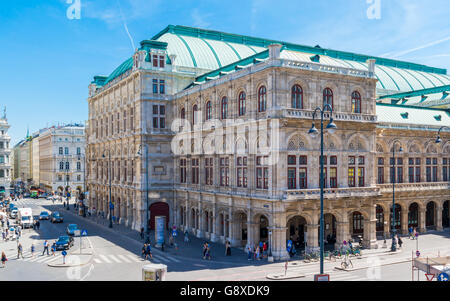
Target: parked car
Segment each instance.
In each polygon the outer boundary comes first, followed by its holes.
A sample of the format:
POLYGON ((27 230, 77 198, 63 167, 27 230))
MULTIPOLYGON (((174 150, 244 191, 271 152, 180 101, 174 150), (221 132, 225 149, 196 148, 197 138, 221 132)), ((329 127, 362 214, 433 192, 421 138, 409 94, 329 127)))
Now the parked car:
POLYGON ((61 223, 63 222, 63 218, 61 214, 60 213, 55 211, 51 215, 51 222, 54 223, 61 223))
POLYGON ((65 250, 69 249, 74 245, 74 241, 73 237, 67 236, 60 236, 57 242, 56 243, 56 250, 65 250))
POLYGON ((49 220, 50 216, 48 212, 46 211, 42 211, 39 216, 39 220, 49 220))
POLYGON ((74 235, 76 230, 79 230, 77 225, 75 224, 69 224, 67 227, 66 232, 69 236, 73 236, 74 235))

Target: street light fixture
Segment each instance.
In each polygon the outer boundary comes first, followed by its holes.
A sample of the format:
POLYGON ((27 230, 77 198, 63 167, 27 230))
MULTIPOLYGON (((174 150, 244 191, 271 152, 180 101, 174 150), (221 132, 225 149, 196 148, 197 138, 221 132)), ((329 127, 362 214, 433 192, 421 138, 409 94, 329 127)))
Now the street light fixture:
POLYGON ((438 135, 436 139, 435 143, 438 144, 442 142, 442 140, 440 136, 441 131, 445 128, 450 129, 450 127, 446 126, 443 126, 439 129, 438 134, 438 135))
POLYGON ((324 174, 323 149, 324 149, 323 136, 323 128, 324 114, 328 108, 330 112, 330 120, 327 126, 326 125, 326 130, 331 134, 333 134, 337 128, 336 124, 334 123, 332 115, 333 111, 332 107, 328 104, 324 104, 323 108, 318 107, 314 110, 313 117, 313 121, 312 126, 308 133, 314 138, 316 138, 318 134, 318 130, 316 129, 314 121, 316 116, 316 112, 319 111, 321 115, 320 145, 320 150, 321 154, 320 159, 320 274, 324 274, 324 225, 323 202, 324 187, 323 182, 324 174))
MULTIPOLYGON (((108 163, 109 181, 109 228, 111 228, 113 227, 112 222, 112 213, 113 205, 111 199, 111 161, 111 156, 109 148, 108 151, 108 155, 109 153, 108 159, 109 159, 108 163)), ((105 154, 104 153, 101 157, 106 158, 105 154)))
MULTIPOLYGON (((149 194, 148 187, 148 146, 149 145, 145 144, 145 149, 146 167, 145 171, 146 175, 146 224, 145 228, 146 238, 145 242, 149 241, 149 216, 149 209, 148 192, 149 194)), ((140 156, 142 156, 142 145, 139 145, 139 149, 137 153, 140 156)))
MULTIPOLYGON (((392 190, 393 196, 392 217, 392 240, 391 251, 394 252, 396 251, 396 245, 395 240, 396 232, 395 225, 396 219, 395 194, 395 190, 396 174, 395 167, 396 169, 395 149, 396 143, 401 143, 398 141, 394 141, 392 149, 392 172, 393 170, 392 179, 393 188, 392 190)), ((402 147, 400 147, 398 152, 402 153, 403 151, 402 147)))

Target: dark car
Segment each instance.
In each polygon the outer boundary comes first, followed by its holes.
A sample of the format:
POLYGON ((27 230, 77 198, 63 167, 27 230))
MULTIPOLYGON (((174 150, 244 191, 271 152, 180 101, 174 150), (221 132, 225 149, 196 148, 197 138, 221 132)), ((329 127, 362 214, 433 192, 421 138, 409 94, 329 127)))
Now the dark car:
POLYGON ((51 215, 51 222, 54 223, 61 223, 63 222, 63 218, 61 214, 58 212, 53 212, 51 215))
POLYGON ((39 220, 49 220, 50 216, 48 212, 46 211, 42 211, 39 216, 39 220))
POLYGON ((75 231, 78 230, 79 230, 77 225, 75 224, 69 224, 66 230, 66 233, 70 236, 71 236, 75 235, 75 231))
POLYGON ((74 245, 74 241, 73 237, 67 236, 60 236, 57 242, 56 243, 56 250, 66 250, 73 246, 74 245))

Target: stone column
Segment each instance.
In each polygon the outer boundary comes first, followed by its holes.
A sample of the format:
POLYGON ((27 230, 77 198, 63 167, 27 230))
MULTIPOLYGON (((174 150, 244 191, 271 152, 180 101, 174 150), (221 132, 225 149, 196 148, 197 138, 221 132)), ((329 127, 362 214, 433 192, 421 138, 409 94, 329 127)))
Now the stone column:
MULTIPOLYGON (((335 248, 338 249, 343 245, 343 240, 348 241, 349 237, 350 237, 349 228, 349 223, 348 216, 346 212, 342 212, 342 219, 337 221, 336 222, 336 228, 337 226, 336 233, 337 231, 336 239, 335 248)), ((308 228, 308 233, 309 231, 309 226, 308 228)))
POLYGON ((268 230, 272 231, 272 254, 275 260, 288 260, 290 257, 286 249, 286 243, 287 239, 286 234, 286 227, 272 227, 268 230))
POLYGON ((425 233, 426 231, 426 208, 419 208, 419 227, 418 231, 421 233, 425 233))
POLYGON ((186 211, 186 220, 185 231, 190 229, 191 225, 191 207, 190 209, 189 204, 187 200, 186 202, 186 207, 185 205, 186 211))
POLYGON ((199 213, 198 220, 199 224, 197 228, 197 237, 200 238, 204 237, 204 223, 205 225, 204 216, 204 211, 202 207, 202 205, 200 202, 199 207, 199 213))
POLYGON ((401 234, 406 235, 408 234, 408 209, 406 210, 403 209, 405 208, 402 208, 401 213, 401 234))
POLYGON ((212 228, 211 231, 210 240, 213 242, 217 242, 219 238, 218 239, 217 230, 217 214, 216 209, 214 204, 213 209, 213 210, 211 213, 212 216, 211 217, 212 228))
POLYGON ((436 230, 438 231, 442 231, 443 229, 442 217, 443 207, 442 205, 438 204, 436 207, 436 230))
POLYGON ((368 219, 364 219, 364 246, 370 249, 374 249, 378 248, 378 246, 376 238, 376 206, 373 206, 369 208, 369 217, 368 219))

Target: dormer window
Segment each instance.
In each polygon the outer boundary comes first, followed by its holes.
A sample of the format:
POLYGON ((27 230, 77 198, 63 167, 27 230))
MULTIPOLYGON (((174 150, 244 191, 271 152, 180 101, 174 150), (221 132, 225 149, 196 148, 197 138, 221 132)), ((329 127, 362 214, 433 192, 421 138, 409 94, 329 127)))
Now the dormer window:
POLYGON ((165 56, 163 55, 159 55, 155 54, 151 57, 153 57, 153 67, 165 68, 165 56))

